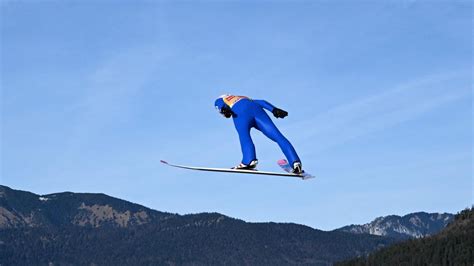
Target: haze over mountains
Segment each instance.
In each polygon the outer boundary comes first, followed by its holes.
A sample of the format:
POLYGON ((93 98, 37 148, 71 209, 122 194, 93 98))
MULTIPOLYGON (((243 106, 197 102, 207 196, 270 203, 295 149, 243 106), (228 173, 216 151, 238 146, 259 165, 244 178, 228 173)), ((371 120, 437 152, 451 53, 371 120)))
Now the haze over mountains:
POLYGON ((332 231, 323 231, 292 223, 250 223, 216 213, 208 213, 181 215, 157 211, 132 203, 102 194, 64 192, 46 195, 41 195, 0 186, 0 263, 6 265, 17 264, 130 264, 233 264, 270 265, 293 264, 324 265, 347 259, 366 255, 381 248, 389 246, 403 238, 437 233, 453 216, 449 214, 434 214, 418 213, 402 217, 394 216, 380 218, 369 224, 358 226, 348 226, 332 231))

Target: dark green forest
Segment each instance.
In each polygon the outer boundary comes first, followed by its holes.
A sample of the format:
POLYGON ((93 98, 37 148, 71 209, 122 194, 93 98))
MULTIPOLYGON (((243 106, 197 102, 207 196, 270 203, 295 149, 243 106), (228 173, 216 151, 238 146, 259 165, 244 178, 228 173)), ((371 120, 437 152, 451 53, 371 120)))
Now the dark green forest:
POLYGON ((233 219, 223 219, 218 224, 214 222, 221 217, 214 214, 193 217, 184 217, 178 220, 170 220, 157 224, 152 223, 128 228, 117 228, 109 227, 93 228, 73 227, 12 229, 0 231, 1 248, 0 259, 2 265, 45 265, 51 262, 57 265, 88 265, 92 264, 103 265, 158 265, 190 264, 197 265, 221 264, 242 265, 276 265, 295 264, 326 265, 332 262, 368 253, 377 248, 390 244, 392 240, 368 235, 363 236, 337 232, 326 232, 295 224, 260 223, 252 224, 233 219))

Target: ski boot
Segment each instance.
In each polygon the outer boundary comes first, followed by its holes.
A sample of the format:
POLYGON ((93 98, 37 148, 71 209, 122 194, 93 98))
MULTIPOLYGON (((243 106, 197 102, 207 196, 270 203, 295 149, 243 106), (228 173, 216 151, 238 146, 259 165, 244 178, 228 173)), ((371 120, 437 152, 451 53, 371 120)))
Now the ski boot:
POLYGON ((291 171, 295 174, 298 174, 299 175, 304 173, 304 169, 303 171, 301 162, 297 161, 293 163, 293 171, 291 171))
POLYGON ((256 167, 258 163, 258 160, 252 160, 248 165, 241 163, 240 164, 236 166, 231 168, 231 169, 240 170, 256 170, 256 167))

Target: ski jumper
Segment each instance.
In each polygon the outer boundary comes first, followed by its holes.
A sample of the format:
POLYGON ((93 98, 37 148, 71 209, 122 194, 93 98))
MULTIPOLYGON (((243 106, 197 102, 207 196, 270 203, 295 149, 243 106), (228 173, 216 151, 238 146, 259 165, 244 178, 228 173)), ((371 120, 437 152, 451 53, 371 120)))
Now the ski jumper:
POLYGON ((255 128, 263 133, 267 137, 277 143, 292 166, 294 162, 301 162, 293 146, 282 134, 275 125, 264 109, 272 112, 275 107, 271 104, 264 100, 254 100, 244 96, 224 95, 215 100, 215 106, 219 111, 226 106, 231 107, 234 124, 239 136, 243 156, 242 163, 248 165, 251 161, 256 160, 256 154, 255 147, 250 134, 250 129, 255 128))

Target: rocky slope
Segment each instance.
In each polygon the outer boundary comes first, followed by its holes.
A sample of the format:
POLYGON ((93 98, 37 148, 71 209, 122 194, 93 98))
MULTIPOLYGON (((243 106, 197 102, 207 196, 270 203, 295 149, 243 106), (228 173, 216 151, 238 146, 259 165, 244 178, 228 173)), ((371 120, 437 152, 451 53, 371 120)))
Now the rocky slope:
POLYGON ((104 194, 82 193, 74 193, 68 192, 45 195, 40 196, 29 192, 14 190, 4 186, 0 186, 0 229, 6 229, 32 227, 40 227, 73 225, 93 227, 107 226, 118 227, 126 227, 134 225, 139 225, 176 216, 174 214, 166 213, 153 210, 145 207, 108 196, 104 194))
POLYGON ((397 239, 401 239, 418 238, 432 235, 437 233, 453 220, 454 215, 446 213, 434 213, 418 212, 403 216, 389 215, 391 216, 380 217, 369 223, 361 225, 349 225, 336 230, 338 231, 347 232, 358 234, 367 234, 390 237, 397 239))

